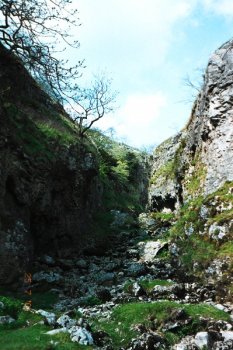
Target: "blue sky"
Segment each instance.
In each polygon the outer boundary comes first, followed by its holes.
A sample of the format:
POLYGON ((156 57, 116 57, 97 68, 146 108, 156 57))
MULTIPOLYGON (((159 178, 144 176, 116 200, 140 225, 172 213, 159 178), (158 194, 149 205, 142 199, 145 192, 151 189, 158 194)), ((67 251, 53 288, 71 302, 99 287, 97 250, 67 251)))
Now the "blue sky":
POLYGON ((85 63, 87 67, 84 71, 83 79, 88 81, 92 73, 98 73, 104 71, 113 78, 113 89, 118 91, 117 103, 118 107, 113 115, 107 115, 97 126, 103 129, 114 128, 118 137, 133 146, 139 147, 158 144, 182 128, 189 116, 195 91, 185 86, 184 79, 188 76, 197 84, 212 52, 233 36, 233 0, 74 0, 73 4, 78 8, 81 25, 75 34, 81 45, 77 53, 70 56, 71 60, 85 58, 85 63))

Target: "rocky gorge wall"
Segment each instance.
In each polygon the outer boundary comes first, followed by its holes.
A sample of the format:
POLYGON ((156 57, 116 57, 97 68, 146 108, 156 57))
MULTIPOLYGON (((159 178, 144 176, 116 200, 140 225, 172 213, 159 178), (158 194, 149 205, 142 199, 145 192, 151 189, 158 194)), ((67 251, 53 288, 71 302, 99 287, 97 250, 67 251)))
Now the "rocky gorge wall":
MULTIPOLYGON (((1 168, 0 179, 1 196, 0 201, 0 236, 1 244, 0 253, 1 267, 0 278, 1 284, 10 283, 18 280, 18 276, 31 269, 30 264, 34 255, 45 253, 60 256, 77 253, 86 245, 92 245, 92 237, 82 239, 87 235, 91 216, 94 210, 97 210, 101 203, 101 194, 102 188, 97 176, 97 165, 92 154, 83 145, 75 145, 68 147, 58 147, 52 159, 40 158, 38 154, 33 155, 25 152, 21 143, 14 139, 12 132, 19 132, 19 130, 13 130, 7 121, 4 129, 4 120, 9 118, 4 110, 1 114, 0 159, 1 168)), ((55 148, 51 146, 50 150, 55 148)))
POLYGON ((233 69, 233 42, 229 41, 218 49, 210 58, 205 75, 203 86, 196 100, 189 120, 186 126, 180 133, 161 144, 155 151, 153 157, 152 171, 149 202, 152 209, 161 210, 165 208, 173 210, 178 208, 188 199, 201 194, 207 195, 215 191, 227 181, 233 181, 233 79, 232 75, 233 69))
POLYGON ((233 250, 232 242, 233 234, 233 114, 233 42, 229 41, 219 48, 210 58, 204 78, 203 86, 195 101, 189 121, 182 131, 156 148, 153 155, 149 192, 149 210, 150 230, 153 236, 164 234, 169 245, 169 255, 177 261, 180 273, 191 278, 201 279, 203 284, 207 281, 213 284, 221 286, 225 298, 232 299, 232 278, 233 250))
MULTIPOLYGON (((107 138, 96 132, 86 137, 80 138, 74 123, 64 111, 62 107, 45 93, 30 76, 19 61, 4 48, 0 45, 0 192, 0 285, 21 283, 25 272, 31 271, 34 259, 44 254, 64 258, 79 254, 86 248, 90 249, 99 245, 103 240, 105 245, 110 244, 104 237, 105 226, 99 221, 109 220, 109 211, 120 208, 118 202, 122 199, 121 193, 127 195, 129 191, 138 194, 138 203, 145 202, 145 191, 147 180, 143 174, 147 170, 139 165, 137 152, 115 142, 114 146, 121 154, 122 160, 104 150, 104 146, 108 142, 107 138), (97 146, 97 139, 102 140, 97 146)), ((131 197, 125 205, 130 205, 131 197)))

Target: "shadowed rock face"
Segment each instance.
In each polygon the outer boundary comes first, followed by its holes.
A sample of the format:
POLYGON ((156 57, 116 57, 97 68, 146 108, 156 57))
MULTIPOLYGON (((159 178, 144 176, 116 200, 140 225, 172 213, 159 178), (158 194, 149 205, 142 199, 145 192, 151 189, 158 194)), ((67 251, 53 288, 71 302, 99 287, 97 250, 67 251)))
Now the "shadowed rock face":
MULTIPOLYGON (((122 190, 125 194, 129 190, 122 187, 117 176, 113 177, 111 171, 111 166, 115 165, 116 160, 106 153, 104 158, 93 142, 95 136, 81 138, 74 123, 59 104, 55 102, 44 92, 40 88, 24 68, 20 61, 0 45, 0 266, 0 285, 18 283, 23 277, 25 272, 30 272, 33 259, 44 254, 54 257, 64 258, 76 256, 84 250, 97 254, 103 254, 106 246, 112 244, 97 232, 99 227, 102 223, 94 223, 93 215, 98 213, 105 214, 109 207, 104 207, 103 190, 107 187, 100 175, 100 160, 108 162, 108 172, 107 177, 113 188, 111 195, 122 190)), ((127 150, 128 162, 133 164, 128 182, 138 194, 137 201, 143 205, 147 200, 147 193, 148 173, 146 160, 138 157, 139 152, 124 145, 127 150)), ((109 205, 115 209, 115 199, 109 205)))
POLYGON ((149 193, 150 205, 153 210, 161 210, 168 207, 174 211, 174 200, 169 206, 167 199, 170 195, 176 202, 175 207, 179 207, 183 201, 195 195, 212 193, 227 181, 233 181, 233 66, 233 41, 229 41, 217 50, 212 56, 209 61, 204 79, 203 86, 195 102, 188 124, 182 132, 161 144, 155 151, 152 168, 152 182, 149 193), (159 206, 156 205, 157 199, 163 199, 159 201, 159 206))
POLYGON ((51 111, 62 112, 62 107, 54 104, 51 100, 36 84, 19 62, 0 46, 0 152, 0 285, 15 282, 23 277, 24 272, 29 271, 32 258, 35 254, 46 252, 53 255, 64 256, 71 254, 76 254, 86 245, 93 245, 92 237, 86 238, 93 211, 100 206, 102 189, 97 176, 97 165, 94 154, 90 153, 87 146, 79 140, 72 145, 68 146, 56 144, 47 144, 50 158, 46 157, 47 147, 42 157, 26 152, 18 133, 27 133, 27 139, 33 138, 38 133, 38 129, 33 122, 33 118, 37 118, 39 114, 44 107, 47 114, 51 111))
POLYGON ((168 194, 167 194, 164 196, 160 195, 158 196, 153 195, 151 199, 151 208, 155 211, 160 211, 164 209, 171 209, 172 211, 175 210, 177 199, 175 195, 174 197, 168 194))
POLYGON ((90 222, 91 215, 94 209, 100 205, 100 197, 101 189, 96 176, 97 172, 93 163, 92 168, 86 168, 84 153, 85 149, 69 149, 65 152, 60 154, 58 159, 53 163, 40 162, 26 157, 18 147, 12 154, 7 145, 0 149, 1 177, 0 220, 1 224, 0 229, 0 254, 1 266, 0 279, 1 283, 16 281, 16 276, 29 269, 29 264, 34 254, 45 253, 60 256, 76 254, 86 245, 92 245, 92 237, 86 238, 87 233, 90 222), (69 162, 71 158, 76 160, 76 168, 69 169, 69 162))
POLYGON ((177 152, 179 151, 181 137, 180 133, 173 138, 171 138, 162 143, 155 151, 153 156, 152 165, 151 183, 150 187, 149 196, 149 203, 151 210, 160 211, 169 209, 174 210, 181 204, 182 199, 179 194, 180 190, 180 186, 178 174, 175 173, 175 166, 177 165, 174 160, 177 152))

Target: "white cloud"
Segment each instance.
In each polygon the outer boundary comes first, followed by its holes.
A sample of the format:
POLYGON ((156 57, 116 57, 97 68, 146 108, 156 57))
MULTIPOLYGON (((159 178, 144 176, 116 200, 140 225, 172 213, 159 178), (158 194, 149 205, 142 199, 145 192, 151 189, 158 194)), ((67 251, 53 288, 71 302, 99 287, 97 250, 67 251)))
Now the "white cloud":
POLYGON ((233 1, 231 0, 203 0, 204 5, 206 9, 213 12, 217 14, 220 14, 226 16, 233 16, 233 1))
MULTIPOLYGON (((170 50, 176 45, 175 40, 179 41, 180 31, 175 29, 176 24, 180 24, 182 20, 189 18, 199 0, 100 0, 96 1, 90 0, 76 0, 82 25, 78 30, 77 35, 81 44, 79 53, 82 57, 86 57, 87 71, 96 71, 106 68, 114 79, 114 88, 120 91, 118 102, 121 106, 120 110, 116 111, 115 116, 107 116, 100 121, 97 126, 105 129, 113 127, 120 136, 126 136, 128 142, 137 146, 154 142, 161 137, 166 137, 163 127, 163 119, 162 112, 166 103, 166 97, 160 92, 155 92, 159 83, 156 79, 156 71, 167 70, 167 65, 170 50)), ((169 78, 174 77, 174 70, 169 78)))
POLYGON ((84 73, 84 78, 88 80, 88 74, 106 69, 113 78, 113 88, 120 92, 117 103, 123 106, 112 116, 107 116, 96 125, 105 129, 113 127, 120 136, 127 136, 128 142, 135 145, 157 143, 170 136, 173 131, 168 125, 182 125, 182 120, 188 117, 187 108, 173 107, 176 102, 182 100, 182 92, 180 86, 180 82, 185 74, 190 72, 204 61, 201 57, 209 55, 211 37, 215 37, 214 33, 208 31, 212 24, 213 17, 216 23, 224 22, 222 16, 208 16, 210 14, 233 15, 233 0, 114 0, 72 0, 77 7, 82 26, 77 29, 76 35, 82 45, 78 51, 78 58, 86 58, 87 68, 84 73), (160 92, 151 93, 155 91, 165 91, 167 98, 160 92), (197 42, 201 45, 197 50, 197 42))
POLYGON ((167 100, 166 96, 160 92, 155 92, 157 93, 147 95, 141 94, 129 95, 125 103, 120 110, 116 112, 115 116, 107 116, 101 120, 101 122, 96 126, 106 129, 113 126, 118 136, 124 138, 131 144, 135 146, 139 146, 143 144, 151 144, 155 142, 155 131, 158 120, 161 115, 162 109, 166 106, 167 100))
POLYGON ((127 123, 131 125, 132 128, 136 126, 140 128, 144 123, 151 122, 157 118, 159 114, 160 110, 166 103, 166 99, 164 95, 160 92, 148 95, 137 94, 129 96, 125 104, 122 108, 119 113, 123 119, 127 118, 127 123))

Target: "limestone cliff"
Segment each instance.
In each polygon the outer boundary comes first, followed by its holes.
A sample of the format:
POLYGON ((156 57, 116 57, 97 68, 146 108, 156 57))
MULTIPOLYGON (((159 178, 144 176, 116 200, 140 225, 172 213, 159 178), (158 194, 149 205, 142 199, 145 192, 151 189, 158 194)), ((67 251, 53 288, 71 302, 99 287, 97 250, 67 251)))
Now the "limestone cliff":
POLYGON ((185 128, 176 136, 166 141, 155 150, 152 169, 152 173, 150 191, 150 205, 152 209, 159 210, 166 208, 174 209, 180 207, 185 200, 201 194, 207 195, 215 191, 227 181, 233 181, 233 78, 232 74, 233 70, 233 42, 229 41, 217 50, 212 56, 209 61, 205 75, 203 86, 196 100, 189 120, 185 128))
POLYGON ((225 298, 232 299, 232 285, 233 281, 232 270, 233 257, 232 253, 233 221, 233 85, 233 41, 229 41, 217 50, 210 58, 205 75, 203 86, 194 104, 190 118, 186 126, 180 133, 164 142, 156 148, 153 157, 149 194, 150 217, 153 221, 150 230, 153 235, 164 233, 170 243, 169 254, 179 263, 177 271, 187 278, 201 278, 203 283, 209 282, 221 286, 225 298))

